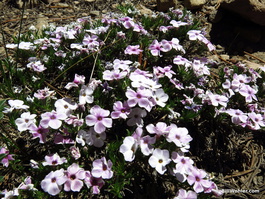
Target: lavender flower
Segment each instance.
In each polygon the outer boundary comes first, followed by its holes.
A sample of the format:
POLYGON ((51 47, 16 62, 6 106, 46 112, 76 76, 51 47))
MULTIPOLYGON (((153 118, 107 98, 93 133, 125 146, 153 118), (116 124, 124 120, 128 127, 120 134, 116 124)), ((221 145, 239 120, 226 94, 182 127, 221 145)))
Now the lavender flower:
POLYGON ((66 178, 67 176, 64 186, 64 190, 66 191, 70 191, 79 192, 83 186, 83 181, 82 181, 85 177, 85 172, 83 168, 80 168, 78 164, 74 163, 73 164, 69 166, 66 172, 66 178))
POLYGON ((63 169, 59 169, 61 170, 52 171, 47 175, 46 176, 41 182, 41 187, 44 191, 49 193, 49 194, 53 196, 58 195, 62 188, 62 186, 66 181, 67 179, 65 175, 64 176, 64 171, 63 169))
POLYGON ((111 128, 112 126, 112 119, 110 118, 106 118, 109 116, 110 112, 110 111, 102 109, 100 106, 96 105, 90 109, 90 115, 86 116, 86 124, 89 126, 94 126, 94 130, 98 133, 101 133, 105 131, 107 127, 108 128, 111 128))
POLYGON ((107 161, 105 157, 104 157, 100 159, 95 159, 97 160, 93 161, 93 167, 91 172, 92 176, 98 178, 102 177, 104 179, 108 179, 112 178, 113 174, 113 171, 111 170, 112 166, 112 162, 109 160, 107 161))

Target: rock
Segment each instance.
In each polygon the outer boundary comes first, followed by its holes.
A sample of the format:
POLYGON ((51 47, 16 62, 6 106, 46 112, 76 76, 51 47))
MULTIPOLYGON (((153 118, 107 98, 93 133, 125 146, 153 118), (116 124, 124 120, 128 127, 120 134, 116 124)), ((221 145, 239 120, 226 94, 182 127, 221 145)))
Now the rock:
POLYGON ((93 10, 95 11, 91 11, 89 12, 91 16, 99 16, 100 15, 100 11, 99 11, 93 10))
POLYGON ((49 4, 53 3, 57 3, 61 1, 62 0, 42 0, 43 2, 49 4))
POLYGON ((178 1, 176 0, 157 0, 157 10, 163 12, 169 11, 168 10, 168 9, 176 6, 178 1))
POLYGON ((6 52, 5 53, 5 48, 4 47, 0 47, 0 56, 4 55, 6 52))
POLYGON ((186 8, 191 9, 196 9, 201 7, 205 4, 206 4, 207 1, 205 0, 184 0, 184 4, 186 8))
POLYGON ((230 58, 230 56, 226 54, 221 54, 220 57, 224 60, 229 60, 230 58))
POLYGON ((261 65, 253 62, 246 60, 241 61, 245 64, 246 64, 247 67, 251 68, 256 70, 257 69, 263 66, 261 65))
POLYGON ((69 7, 69 4, 65 3, 58 3, 57 6, 64 7, 69 7))
POLYGON ((139 10, 142 15, 152 15, 153 13, 153 11, 152 10, 147 8, 143 5, 141 4, 139 4, 136 8, 139 10))
MULTIPOLYGON (((26 1, 25 2, 25 7, 26 9, 35 7, 39 3, 38 0, 28 0, 26 1)), ((25 1, 21 0, 16 0, 15 3, 16 7, 19 7, 17 8, 22 9, 23 7, 23 2, 25 1)))
POLYGON ((226 9, 236 13, 249 20, 255 23, 260 25, 265 26, 265 5, 263 0, 263 2, 259 0, 223 0, 221 4, 222 7, 226 9))
POLYGON ((39 29, 39 33, 40 33, 42 29, 46 26, 47 28, 48 24, 48 17, 42 16, 44 15, 39 14, 37 17, 36 24, 35 26, 38 31, 39 29))
POLYGON ((245 26, 241 27, 243 26, 236 26, 234 29, 235 34, 239 36, 243 39, 250 42, 255 43, 257 43, 261 41, 262 35, 262 31, 260 29, 252 27, 245 26))

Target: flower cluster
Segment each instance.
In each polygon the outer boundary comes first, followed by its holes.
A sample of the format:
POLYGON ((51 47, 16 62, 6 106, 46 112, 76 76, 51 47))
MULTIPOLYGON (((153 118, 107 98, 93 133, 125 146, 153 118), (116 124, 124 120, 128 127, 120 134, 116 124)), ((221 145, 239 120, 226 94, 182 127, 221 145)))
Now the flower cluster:
POLYGON ((5 148, 3 146, 0 150, 0 154, 2 154, 3 158, 1 158, 1 162, 3 165, 3 166, 7 167, 9 166, 9 162, 10 160, 14 160, 14 158, 12 156, 14 155, 8 153, 10 152, 5 148))
MULTIPOLYGON (((111 13, 96 23, 88 17, 80 19, 76 22, 62 27, 48 26, 43 33, 44 37, 15 44, 10 44, 5 47, 30 52, 30 57, 25 58, 29 69, 32 92, 24 100, 12 99, 8 100, 9 107, 2 111, 12 118, 12 114, 17 115, 13 121, 20 133, 28 133, 43 146, 52 146, 46 150, 47 154, 40 153, 38 160, 30 159, 31 172, 41 173, 43 178, 36 183, 45 192, 53 196, 63 193, 85 191, 85 193, 99 194, 102 187, 106 186, 118 195, 123 186, 117 191, 114 185, 128 173, 126 165, 138 161, 147 160, 149 169, 154 170, 164 177, 170 176, 180 187, 175 198, 195 198, 202 193, 221 195, 220 191, 205 170, 196 167, 192 158, 188 157, 193 139, 189 127, 184 124, 198 115, 213 114, 212 120, 222 116, 230 117, 233 124, 256 130, 262 129, 265 125, 264 109, 259 102, 259 85, 265 70, 258 72, 238 64, 235 69, 225 68, 220 72, 220 80, 216 83, 211 76, 211 67, 215 62, 206 58, 192 57, 184 46, 202 45, 204 50, 213 51, 214 47, 201 30, 197 30, 191 14, 178 10, 171 10, 169 14, 161 13, 148 18, 146 17, 140 22, 135 18, 111 13), (54 72, 58 76, 48 84, 49 78, 55 77, 54 72), (74 73, 70 72, 75 66, 80 66, 74 73), (43 53, 33 54, 35 49, 43 53), (59 86, 55 91, 53 84, 59 86), (48 87, 43 88, 43 81, 48 87), (64 157, 59 157, 62 152, 64 157), (90 73, 90 79, 86 73, 90 73)), ((2 148, 1 153, 6 155, 2 161, 5 167, 13 158, 6 149, 2 148)), ((17 189, 12 192, 4 191, 5 199, 10 195, 17 196, 19 193, 17 189)), ((30 180, 21 187, 28 186, 33 191, 30 180)))
MULTIPOLYGON (((48 174, 46 176, 41 182, 41 187, 44 191, 49 193, 49 194, 54 196, 60 193, 61 190, 64 189, 64 191, 70 191, 79 192, 85 184, 89 189, 91 186, 93 194, 99 194, 101 188, 104 184, 104 179, 110 179, 113 175, 113 171, 111 170, 112 164, 111 160, 106 161, 105 157, 95 160, 93 163, 93 167, 91 172, 80 167, 78 164, 74 163, 67 168, 67 170, 62 169, 54 171, 52 171, 48 174)), ((54 160, 50 165, 58 165, 58 162, 54 160)), ((48 165, 45 161, 43 164, 48 165)), ((55 156, 58 157, 58 155, 55 156)))

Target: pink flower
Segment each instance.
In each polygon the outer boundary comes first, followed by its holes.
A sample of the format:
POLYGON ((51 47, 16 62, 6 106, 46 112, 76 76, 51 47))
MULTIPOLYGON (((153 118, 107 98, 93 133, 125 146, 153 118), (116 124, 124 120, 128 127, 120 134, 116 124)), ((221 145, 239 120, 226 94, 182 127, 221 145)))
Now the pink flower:
POLYGON ((191 191, 187 191, 183 189, 179 189, 178 193, 176 197, 173 198, 176 199, 197 199, 197 194, 195 192, 191 191))
POLYGON ((98 45, 99 47, 99 42, 97 41, 98 37, 99 36, 94 35, 90 36, 91 35, 85 35, 84 39, 83 39, 82 43, 88 47, 88 48, 94 50, 92 49, 97 49, 98 45))
POLYGON ((160 31, 164 33, 168 32, 168 30, 172 29, 172 26, 161 26, 159 27, 159 31, 160 31))
POLYGON ((204 38, 204 34, 203 36, 200 30, 191 30, 187 32, 188 35, 190 40, 197 40, 202 41, 204 38))
POLYGON ((248 85, 243 84, 243 86, 239 89, 239 93, 243 96, 245 97, 245 101, 248 102, 252 102, 253 100, 253 99, 257 101, 257 98, 255 94, 257 93, 257 90, 254 89, 248 85))
POLYGON ((99 134, 95 132, 94 128, 90 128, 88 132, 90 133, 90 140, 92 140, 88 143, 92 143, 92 145, 99 148, 103 146, 104 144, 105 139, 106 141, 106 134, 107 133, 103 132, 99 134))
POLYGON ((193 167, 193 168, 190 172, 187 178, 189 185, 193 185, 193 188, 196 193, 199 193, 204 191, 204 189, 209 188, 211 186, 211 182, 208 180, 203 179, 205 178, 207 174, 204 170, 193 167))
POLYGON ((73 115, 69 115, 67 119, 65 121, 67 124, 72 125, 73 125, 73 127, 79 126, 77 127, 79 127, 83 125, 84 121, 82 118, 80 120, 77 116, 73 115))
POLYGON ((105 70, 103 73, 103 79, 108 81, 117 80, 124 79, 122 78, 126 77, 127 73, 126 71, 121 71, 118 69, 114 70, 111 71, 109 70, 105 70))
POLYGON ((112 119, 110 118, 106 118, 109 116, 110 112, 110 111, 102 109, 100 106, 96 105, 90 109, 90 115, 86 116, 86 124, 89 126, 94 126, 94 130, 98 133, 101 133, 105 131, 107 127, 108 128, 111 128, 112 126, 112 119))
POLYGON ((171 44, 172 48, 173 48, 178 51, 180 51, 184 53, 185 53, 185 51, 182 45, 179 44, 179 40, 176 38, 172 38, 172 40, 168 42, 171 44))
POLYGON ((79 148, 74 146, 72 146, 69 148, 72 156, 75 160, 79 159, 81 156, 81 154, 79 148))
POLYGON ((109 159, 108 162, 105 157, 104 157, 100 159, 95 159, 97 160, 93 161, 93 167, 91 172, 92 176, 98 178, 102 177, 104 179, 108 179, 112 178, 113 174, 113 173, 112 169, 111 171, 112 163, 109 159))
POLYGON ((14 160, 14 159, 10 153, 9 155, 9 151, 5 148, 4 147, 0 149, 0 154, 5 154, 5 156, 1 161, 1 163, 4 165, 2 166, 8 167, 9 163, 9 160, 14 160))
POLYGON ((133 28, 135 25, 135 23, 134 23, 132 18, 128 17, 122 17, 124 18, 120 18, 120 22, 121 21, 123 26, 127 29, 133 28))
POLYGON ((186 152, 187 152, 189 148, 190 148, 189 143, 192 139, 190 135, 188 134, 188 130, 186 128, 182 127, 178 127, 174 124, 171 124, 170 126, 171 128, 169 133, 167 137, 167 141, 170 142, 174 142, 176 146, 181 148, 181 151, 186 152))
POLYGON ((164 174, 167 169, 166 170, 166 165, 170 163, 171 161, 171 159, 169 157, 169 151, 165 149, 163 150, 159 149, 155 149, 153 152, 152 156, 150 157, 148 161, 151 167, 156 169, 157 172, 161 174, 164 174))
POLYGON ((140 47, 140 45, 133 45, 135 46, 130 45, 128 46, 127 46, 124 52, 126 54, 133 55, 131 54, 138 55, 144 50, 139 49, 140 47))
POLYGON ((172 24, 175 28, 179 28, 180 26, 184 26, 189 25, 187 24, 189 23, 180 21, 172 20, 171 19, 170 24, 172 24))
POLYGON ((64 113, 59 113, 53 110, 52 112, 48 112, 41 114, 42 120, 41 118, 40 125, 45 128, 51 127, 53 129, 59 129, 61 127, 62 123, 61 119, 62 120, 65 120, 67 117, 68 116, 64 113))
POLYGON ((210 92, 209 92, 205 94, 208 94, 209 100, 210 98, 210 102, 213 106, 217 106, 220 105, 224 107, 226 107, 229 100, 226 96, 222 95, 214 94, 210 92))
POLYGON ((128 99, 127 102, 129 107, 133 107, 137 104, 141 107, 147 109, 145 110, 150 111, 152 107, 151 108, 151 104, 149 98, 152 97, 152 92, 150 90, 146 89, 140 89, 138 88, 136 92, 133 90, 129 88, 127 88, 127 90, 125 94, 128 99))
POLYGON ((231 119, 233 123, 238 125, 238 124, 242 123, 246 123, 247 121, 248 116, 240 110, 238 109, 228 109, 228 110, 224 112, 228 113, 231 117, 231 119))
POLYGON ((45 166, 49 165, 50 166, 55 166, 60 165, 67 162, 66 158, 65 157, 59 158, 61 157, 57 154, 59 153, 56 153, 52 155, 46 155, 45 158, 45 162, 41 163, 45 166))
POLYGON ((192 63, 187 59, 179 55, 177 56, 173 59, 173 63, 177 65, 184 65, 186 67, 191 66, 192 63))
POLYGON ((85 76, 76 74, 75 75, 73 82, 70 82, 64 87, 69 90, 70 88, 74 87, 78 87, 79 84, 83 85, 85 82, 85 76))
POLYGON ((89 171, 87 171, 86 170, 85 175, 84 181, 85 183, 88 188, 92 187, 92 193, 95 194, 99 194, 100 192, 100 190, 103 186, 105 184, 102 178, 100 177, 101 178, 97 178, 93 177, 89 171))
POLYGON ((125 71, 129 70, 129 68, 130 66, 128 65, 132 64, 132 61, 128 60, 123 60, 115 59, 113 62, 113 67, 116 71, 116 69, 122 69, 120 70, 125 71))
POLYGON ((141 149, 141 151, 145 156, 149 156, 153 151, 153 147, 154 149, 153 145, 156 141, 156 138, 154 137, 149 136, 149 135, 142 137, 143 131, 144 130, 140 127, 137 127, 135 131, 132 136, 135 139, 137 146, 139 145, 141 149))
POLYGON ((156 125, 150 124, 146 126, 147 131, 151 134, 156 134, 159 138, 162 135, 167 135, 169 132, 171 128, 171 127, 166 125, 166 123, 162 122, 158 122, 156 125))
POLYGON ((169 52, 172 48, 171 42, 168 41, 164 39, 160 42, 161 46, 161 51, 165 52, 169 52))
POLYGON ((17 189, 22 190, 31 190, 38 191, 36 190, 38 189, 34 188, 34 184, 32 184, 31 177, 32 176, 27 176, 23 182, 19 185, 17 189))
POLYGON ((174 173, 188 174, 191 168, 193 168, 193 164, 194 162, 191 158, 187 157, 185 157, 183 152, 172 152, 172 159, 176 164, 175 168, 173 170, 174 173))
POLYGON ((249 125, 252 129, 256 130, 260 129, 260 128, 265 126, 265 123, 264 118, 261 114, 253 112, 249 113, 248 112, 248 116, 250 120, 251 121, 249 125))
POLYGON ((38 99, 45 99, 50 97, 54 97, 52 96, 56 93, 54 91, 50 91, 50 89, 48 88, 43 88, 45 89, 40 89, 36 91, 38 92, 34 93, 34 97, 36 97, 38 99))
POLYGON ((129 126, 139 125, 143 125, 144 123, 143 119, 141 118, 146 117, 147 113, 145 110, 138 107, 135 108, 134 107, 128 116, 130 118, 128 119, 127 124, 129 126))
POLYGON ((52 171, 47 175, 46 176, 41 182, 41 187, 44 191, 49 193, 49 194, 54 196, 58 194, 61 190, 62 189, 62 185, 66 182, 67 179, 64 174, 64 170, 63 169, 59 169, 61 170, 52 171))
POLYGON ((85 172, 83 168, 80 168, 78 164, 74 163, 73 164, 69 166, 66 172, 67 180, 65 181, 64 188, 65 191, 72 191, 79 192, 83 186, 83 181, 82 181, 85 177, 85 172))
POLYGON ((160 52, 162 48, 161 44, 156 40, 154 40, 149 47, 149 51, 150 50, 152 55, 155 56, 160 56, 161 58, 162 54, 161 56, 160 52))
POLYGON ((27 68, 30 68, 37 72, 42 72, 48 68, 44 67, 44 66, 40 61, 36 61, 34 62, 29 62, 31 63, 27 64, 27 68))
POLYGON ((113 112, 111 114, 112 119, 116 119, 120 118, 125 119, 127 118, 130 112, 130 108, 127 103, 126 100, 123 104, 121 101, 118 101, 114 103, 113 106, 113 112))
POLYGON ((66 130, 68 129, 63 129, 63 134, 62 134, 58 132, 55 134, 54 139, 54 143, 57 144, 73 144, 75 143, 74 140, 71 139, 68 131, 66 130))

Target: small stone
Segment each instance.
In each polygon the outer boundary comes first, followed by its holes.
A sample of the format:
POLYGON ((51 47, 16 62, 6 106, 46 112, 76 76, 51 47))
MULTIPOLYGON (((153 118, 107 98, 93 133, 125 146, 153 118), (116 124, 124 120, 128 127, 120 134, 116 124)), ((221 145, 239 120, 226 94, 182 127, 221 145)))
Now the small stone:
POLYGON ((246 64, 246 66, 253 69, 257 69, 263 66, 261 65, 253 62, 246 60, 241 61, 246 64))
POLYGON ((36 24, 35 26, 37 30, 38 29, 40 33, 41 31, 43 28, 43 27, 48 26, 48 17, 42 16, 44 15, 39 14, 37 17, 36 24))
POLYGON ((58 3, 58 6, 64 7, 68 7, 70 6, 66 3, 58 3))
POLYGON ((205 3, 206 5, 206 0, 184 0, 184 5, 189 9, 196 9, 202 7, 205 3))
POLYGON ((4 47, 0 47, 0 55, 6 54, 5 53, 5 48, 4 47))
POLYGON ((142 15, 152 15, 153 13, 153 11, 147 8, 143 5, 139 4, 141 5, 137 6, 137 8, 140 12, 142 15))
POLYGON ((229 60, 230 58, 230 56, 226 54, 221 54, 220 57, 224 60, 229 60))
POLYGON ((222 0, 221 6, 224 8, 240 15, 248 20, 260 25, 265 26, 265 6, 264 1, 258 0, 222 0))
POLYGON ((90 15, 95 16, 99 16, 100 14, 100 12, 98 11, 90 11, 90 15))
POLYGON ((220 62, 220 60, 218 56, 219 55, 210 55, 212 56, 208 56, 207 58, 214 61, 219 62, 220 62))
POLYGON ((96 0, 85 0, 85 2, 94 2, 96 0))

